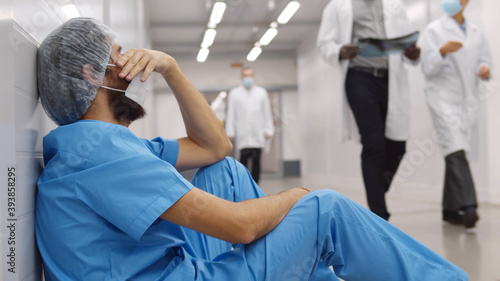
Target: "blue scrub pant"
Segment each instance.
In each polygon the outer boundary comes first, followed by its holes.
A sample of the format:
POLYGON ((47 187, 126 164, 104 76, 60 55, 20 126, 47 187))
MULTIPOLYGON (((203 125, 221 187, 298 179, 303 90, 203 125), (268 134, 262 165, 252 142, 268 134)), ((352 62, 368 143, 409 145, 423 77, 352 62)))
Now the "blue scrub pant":
MULTIPOLYGON (((338 280, 336 275, 345 280, 396 281, 427 280, 425 281, 468 280, 466 273, 381 218, 344 196, 331 190, 313 191, 298 201, 279 225, 266 236, 247 245, 238 244, 231 250, 232 244, 188 229, 185 230, 195 256, 189 257, 196 269, 196 280, 285 280, 289 281, 318 280, 338 280)), ((199 170, 192 181, 195 186, 222 198, 236 202, 264 196, 263 192, 255 183, 246 169, 233 158, 227 159, 199 170)))

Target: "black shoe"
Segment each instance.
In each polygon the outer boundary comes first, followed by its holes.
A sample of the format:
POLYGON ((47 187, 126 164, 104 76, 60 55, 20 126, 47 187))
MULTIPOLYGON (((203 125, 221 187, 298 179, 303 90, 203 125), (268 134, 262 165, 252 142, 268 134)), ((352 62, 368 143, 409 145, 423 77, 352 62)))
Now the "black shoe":
POLYGON ((475 227, 476 222, 480 219, 476 211, 476 207, 469 207, 465 209, 457 211, 448 211, 444 210, 443 213, 443 220, 456 225, 463 225, 467 228, 471 228, 475 227))
POLYGON ((460 212, 461 211, 448 211, 444 210, 442 219, 447 222, 457 225, 464 225, 463 213, 462 215, 460 212))
POLYGON ((463 210, 463 221, 466 228, 471 228, 475 227, 476 222, 479 220, 479 216, 478 215, 475 207, 469 207, 463 210))

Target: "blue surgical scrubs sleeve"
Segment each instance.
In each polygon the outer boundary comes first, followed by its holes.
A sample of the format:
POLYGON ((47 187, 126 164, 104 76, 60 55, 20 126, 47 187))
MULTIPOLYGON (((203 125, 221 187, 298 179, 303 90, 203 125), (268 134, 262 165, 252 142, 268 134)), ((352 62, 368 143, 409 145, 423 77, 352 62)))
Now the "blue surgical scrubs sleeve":
POLYGON ((153 155, 136 155, 119 159, 88 169, 76 174, 74 180, 75 184, 76 196, 93 211, 137 241, 139 241, 144 234, 159 216, 190 190, 193 186, 180 175, 171 164, 164 161, 153 155))
POLYGON ((174 139, 166 139, 159 137, 152 140, 144 139, 140 139, 149 149, 152 153, 161 159, 169 163, 175 167, 179 152, 179 145, 178 140, 174 139))

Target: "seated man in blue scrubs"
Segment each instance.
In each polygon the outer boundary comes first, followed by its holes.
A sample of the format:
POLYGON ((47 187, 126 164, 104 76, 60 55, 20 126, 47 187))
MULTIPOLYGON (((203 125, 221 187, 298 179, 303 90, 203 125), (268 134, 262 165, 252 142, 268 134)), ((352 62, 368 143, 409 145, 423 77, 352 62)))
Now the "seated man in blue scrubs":
MULTIPOLYGON (((334 191, 326 190, 311 192, 304 188, 296 188, 266 197, 244 167, 226 156, 232 148, 220 123, 204 99, 185 77, 175 60, 165 53, 144 49, 132 49, 122 53, 114 33, 107 27, 93 19, 77 18, 68 21, 51 33, 42 43, 38 52, 38 79, 41 102, 48 116, 60 126, 45 136, 43 146, 45 168, 39 179, 36 212, 36 237, 43 260, 46 280, 239 280, 338 280, 336 276, 349 280, 440 280, 468 280, 465 272, 369 211, 334 191), (172 90, 180 107, 188 136, 177 140, 157 138, 152 140, 138 138, 127 128, 131 122, 143 116, 144 85, 153 71, 161 74, 172 90), (186 181, 178 171, 200 167, 192 182, 186 181)), ((169 120, 161 120, 167 127, 169 120)))

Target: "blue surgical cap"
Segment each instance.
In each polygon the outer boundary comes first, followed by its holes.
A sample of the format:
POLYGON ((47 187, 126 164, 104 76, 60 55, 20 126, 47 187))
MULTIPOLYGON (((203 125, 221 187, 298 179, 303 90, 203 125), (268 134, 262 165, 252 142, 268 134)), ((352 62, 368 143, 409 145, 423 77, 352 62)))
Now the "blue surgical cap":
POLYGON ((90 18, 74 18, 64 23, 47 36, 38 49, 37 70, 38 88, 43 108, 49 117, 56 123, 60 125, 70 124, 80 119, 82 115, 86 113, 97 93, 98 83, 91 83, 85 79, 82 72, 85 65, 93 71, 93 79, 98 79, 102 85, 107 64, 111 55, 111 51, 116 35, 110 28, 94 19, 90 18))

